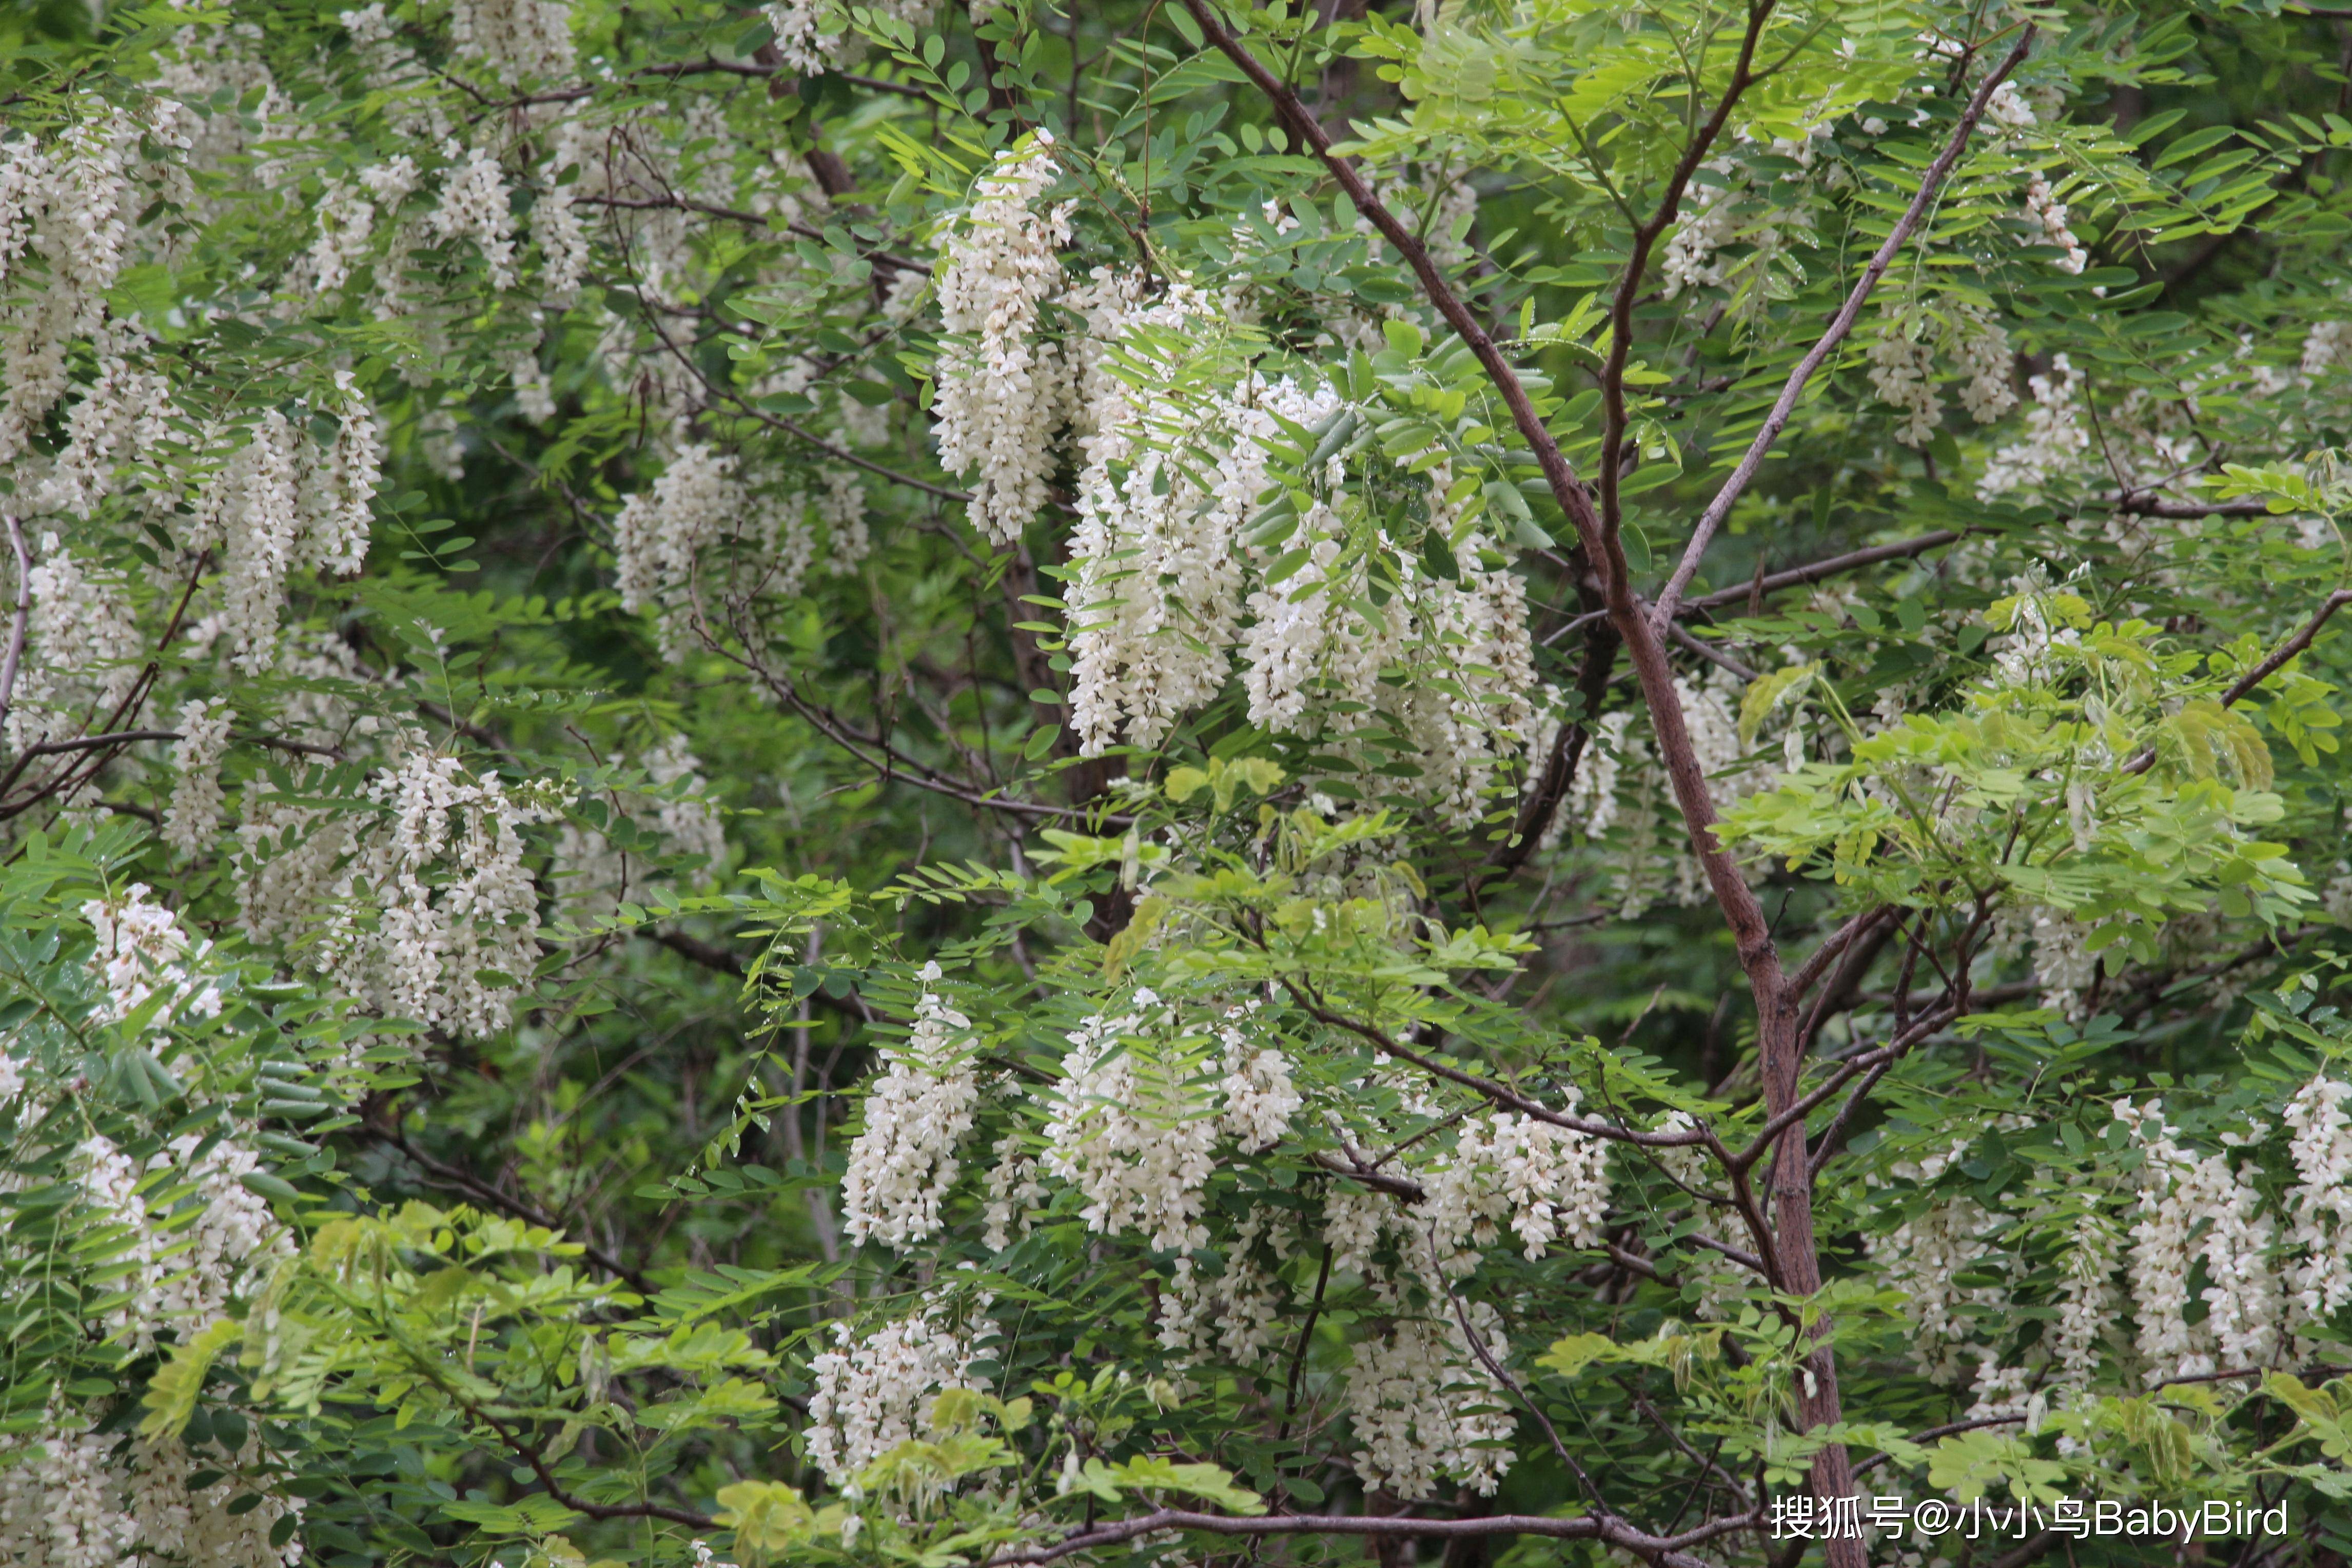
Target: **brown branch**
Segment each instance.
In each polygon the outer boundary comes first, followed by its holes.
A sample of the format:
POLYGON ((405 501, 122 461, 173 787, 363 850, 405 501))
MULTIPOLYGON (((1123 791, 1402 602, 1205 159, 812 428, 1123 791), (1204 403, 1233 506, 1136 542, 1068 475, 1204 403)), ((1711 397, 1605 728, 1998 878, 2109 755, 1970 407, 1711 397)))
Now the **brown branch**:
POLYGON ((1802 1126, 1803 1120, 1858 1076, 1890 1066, 1951 1022, 1958 1010, 1948 1003, 1925 1015, 1884 1047, 1846 1059, 1818 1087, 1769 1116, 1748 1146, 1728 1161, 1728 1169, 1746 1171, 1769 1152, 1773 1143, 1785 1132, 1802 1126))
POLYGON ((1752 583, 1683 601, 1678 613, 1708 610, 1772 594, 1789 587, 1807 584, 1850 571, 1888 561, 1911 558, 1962 539, 1968 531, 1937 531, 1906 541, 1858 550, 1776 573, 1762 574, 1752 583))
MULTIPOLYGON (((822 242, 827 239, 823 230, 805 224, 727 207, 676 195, 659 198, 631 198, 579 196, 572 198, 576 205, 626 210, 677 210, 693 212, 761 229, 781 228, 800 237, 822 242)), ((881 249, 861 249, 858 254, 866 260, 878 261, 892 268, 929 275, 932 270, 931 266, 881 249)))
POLYGON ((1795 973, 1790 982, 1792 992, 1799 997, 1809 992, 1830 963, 1858 940, 1869 936, 1882 921, 1893 917, 1895 911, 1882 907, 1870 910, 1850 919, 1821 944, 1795 973))
POLYGON ((21 655, 25 644, 31 601, 30 577, 31 564, 19 520, 12 513, 3 519, 15 562, 17 578, 17 590, 5 653, 0 653, 0 727, 5 727, 18 678, 21 655))
MULTIPOLYGON (((2221 707, 2230 708, 2257 689, 2262 683, 2308 647, 2339 608, 2352 602, 2352 589, 2336 589, 2309 620, 2269 656, 2232 684, 2219 700, 2221 707)), ((2122 773, 2134 775, 2144 773, 2153 765, 2158 752, 2153 743, 2125 765, 2122 773)))
MULTIPOLYGON (((1596 470, 1604 532, 1613 540, 1621 522, 1619 492, 1629 416, 1624 395, 1624 375, 1630 354, 1635 304, 1656 242, 1679 216, 1682 197, 1741 97, 1752 83, 1755 51, 1773 8, 1773 0, 1751 0, 1731 76, 1707 121, 1699 128, 1669 176, 1665 190, 1650 220, 1635 227, 1630 257, 1612 303, 1609 351, 1600 376, 1603 412, 1603 435, 1596 470)), ((1695 98, 1702 86, 1695 71, 1689 85, 1695 98)))
POLYGON ((1417 1205, 1425 1200, 1426 1191, 1421 1184, 1407 1178, 1386 1174, 1360 1161, 1347 1161, 1327 1151, 1317 1151, 1309 1156, 1317 1167, 1333 1175, 1355 1181, 1369 1188, 1390 1194, 1409 1205, 1417 1205))
POLYGON ((478 1405, 469 1405, 466 1407, 497 1433, 499 1437, 531 1470, 552 1499, 567 1509, 596 1521, 650 1518, 662 1519, 700 1531, 714 1529, 717 1521, 709 1515, 652 1502, 631 1504, 596 1504, 580 1498, 562 1488, 538 1450, 523 1441, 506 1423, 478 1405))
POLYGON ((1509 877, 1522 866, 1541 841, 1573 784, 1614 667, 1620 645, 1614 631, 1604 623, 1596 625, 1589 635, 1576 688, 1582 710, 1575 721, 1561 724, 1542 773, 1531 785, 1507 839, 1495 850, 1475 888, 1481 890, 1489 882, 1509 877))
MULTIPOLYGON (((444 1185, 454 1187, 527 1224, 552 1231, 566 1232, 569 1228, 562 1220, 464 1170, 418 1150, 401 1127, 376 1118, 366 1122, 366 1130, 380 1142, 393 1148, 425 1173, 444 1185)), ((590 1260, 640 1295, 651 1296, 655 1289, 646 1274, 591 1242, 574 1238, 590 1260)))
POLYGON ((1698 1563, 1685 1550, 1726 1535, 1758 1528, 1760 1517, 1751 1512, 1716 1520, 1672 1536, 1653 1536, 1617 1521, 1586 1516, 1541 1516, 1502 1514, 1476 1518, 1436 1519, 1399 1516, 1292 1514, 1237 1517, 1164 1508, 1145 1515, 1077 1529, 1053 1545, 1019 1549, 984 1560, 980 1568, 1014 1568, 1048 1563, 1169 1530, 1227 1536, 1323 1535, 1452 1539, 1523 1535, 1561 1540, 1600 1540, 1681 1568, 1698 1563))
POLYGON ((2223 708, 2231 707, 2309 647, 2336 610, 2352 602, 2352 589, 2340 589, 2331 594, 2313 617, 2279 648, 2239 679, 2219 700, 2223 708))
POLYGON ((2164 498, 2149 490, 2126 492, 2114 499, 2111 510, 2122 513, 2167 519, 2190 520, 2210 517, 2240 517, 2270 515, 2270 506, 2264 498, 2252 497, 2228 500, 2199 501, 2164 498))
MULTIPOLYGON (((1613 1124, 1563 1114, 1500 1083, 1447 1065, 1403 1045, 1379 1028, 1326 1009, 1293 980, 1278 977, 1304 1012, 1324 1024, 1360 1037, 1377 1049, 1419 1068, 1432 1075, 1484 1095, 1496 1105, 1549 1124, 1592 1136, 1648 1147, 1707 1146, 1714 1142, 1713 1134, 1704 1129, 1675 1132, 1643 1132, 1613 1124)), ((1342 1168, 1340 1173, 1364 1178, 1358 1171, 1342 1168)))
POLYGON ((1759 672, 1735 658, 1695 637, 1676 621, 1669 619, 1662 623, 1665 636, 1677 646, 1705 660, 1725 669, 1744 682, 1751 682, 1759 679, 1759 672))
MULTIPOLYGON (((0 776, 0 802, 5 802, 7 794, 36 759, 108 748, 119 749, 142 741, 179 740, 177 731, 146 730, 104 732, 34 744, 22 750, 6 773, 0 776)), ((47 779, 28 798, 14 804, 0 804, 0 821, 21 814, 58 790, 61 782, 69 783, 77 766, 69 764, 62 774, 47 779)), ((100 759, 97 766, 102 769, 106 759, 100 759)), ((88 772, 94 777, 95 767, 88 772)))
POLYGON ((1659 595, 1652 613, 1658 626, 1666 626, 1714 536, 1780 437, 1812 375, 1851 331, 1867 300, 1937 196, 1941 186, 1961 156, 1995 89, 2024 58, 2035 40, 2035 28, 2028 24, 2005 58, 1979 83, 1948 142, 1922 175, 1918 190, 1874 256, 1826 331, 1794 367, 1748 447, 1699 519, 1679 564, 1659 595))
MULTIPOLYGON (((1575 528, 1613 626, 1624 642, 1651 718, 1658 752, 1692 846, 1727 926, 1759 1010, 1758 1037, 1767 1105, 1779 1111, 1796 1098, 1799 1071, 1794 1001, 1788 996, 1770 924, 1753 889, 1714 831, 1719 817, 1697 758, 1660 634, 1636 604, 1622 541, 1596 509, 1591 494, 1540 418, 1515 370, 1447 281, 1420 241, 1374 194, 1349 160, 1336 153, 1323 128, 1293 90, 1234 37, 1207 0, 1181 0, 1204 36, 1265 95, 1285 124, 1318 159, 1382 237, 1409 265, 1429 302, 1471 351, 1501 398, 1555 500, 1575 528)), ((1811 1295, 1822 1282, 1800 1116, 1784 1135, 1787 1156, 1775 1162, 1773 1198, 1777 1232, 1762 1228, 1750 1203, 1742 1211, 1772 1257, 1778 1286, 1791 1294, 1811 1295)), ((1798 1401, 1801 1427, 1809 1430, 1843 1419, 1825 1320, 1798 1401)), ((1853 1496, 1851 1466, 1842 1443, 1820 1448, 1812 1465, 1812 1490, 1823 1500, 1853 1496)), ((1857 1542, 1832 1542, 1829 1568, 1863 1568, 1857 1542)), ((1625 1138, 1623 1129, 1599 1134, 1625 1138)))
POLYGON ((746 973, 746 967, 740 957, 726 949, 683 932, 672 931, 646 931, 639 933, 646 939, 684 957, 699 966, 740 979, 746 973))
MULTIPOLYGON (((1915 1435, 1910 1441, 1921 1444, 1945 1436, 2008 1425, 2021 1424, 2029 1418, 2022 1414, 1969 1419, 1931 1428, 1915 1435)), ((1857 1477, 1880 1465, 1891 1461, 1893 1457, 1889 1452, 1882 1451, 1868 1457, 1854 1467, 1857 1477)))

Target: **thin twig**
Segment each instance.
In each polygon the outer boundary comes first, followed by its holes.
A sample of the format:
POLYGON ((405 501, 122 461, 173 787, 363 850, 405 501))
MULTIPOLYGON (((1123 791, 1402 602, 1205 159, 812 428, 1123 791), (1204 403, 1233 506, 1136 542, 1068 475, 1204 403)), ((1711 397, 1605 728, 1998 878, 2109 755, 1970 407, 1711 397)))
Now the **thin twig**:
MULTIPOLYGON (((2332 593, 2316 612, 2297 632, 2227 689, 2219 700, 2221 707, 2230 708, 2257 689, 2263 682, 2307 648, 2338 609, 2352 602, 2352 589, 2338 589, 2332 593)), ((2156 761, 2157 748, 2151 743, 2121 770, 2128 775, 2145 773, 2156 761)))

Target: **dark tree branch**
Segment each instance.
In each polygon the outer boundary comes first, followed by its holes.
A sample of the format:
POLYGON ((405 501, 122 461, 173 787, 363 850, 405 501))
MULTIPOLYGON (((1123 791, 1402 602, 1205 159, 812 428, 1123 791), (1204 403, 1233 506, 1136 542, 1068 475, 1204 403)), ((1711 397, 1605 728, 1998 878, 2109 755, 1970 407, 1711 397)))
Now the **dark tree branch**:
MULTIPOLYGON (((2234 682, 2218 700, 2225 709, 2237 703, 2308 647, 2339 608, 2352 602, 2352 589, 2334 590, 2305 625, 2270 655, 2234 682)), ((2128 775, 2145 773, 2156 762, 2157 749, 2151 744, 2126 764, 2122 771, 2128 775)))
MULTIPOLYGON (((392 1148, 430 1177, 529 1225, 564 1233, 569 1229, 562 1219, 461 1168, 438 1160, 418 1149, 401 1128, 382 1119, 370 1119, 366 1129, 379 1142, 392 1148)), ((640 1295, 652 1296, 654 1288, 645 1273, 585 1239, 574 1239, 590 1260, 640 1295)))
MULTIPOLYGON (((625 210, 672 210, 689 211, 762 230, 781 228, 799 237, 823 242, 827 238, 823 230, 803 223, 779 220, 774 216, 730 208, 676 195, 662 197, 629 198, 601 196, 579 196, 572 198, 577 205, 625 210)), ((880 249, 860 250, 860 256, 895 269, 929 275, 933 268, 928 264, 880 249)))
POLYGON ((31 564, 19 520, 12 513, 0 520, 4 521, 16 572, 16 595, 5 653, 0 653, 0 728, 4 728, 13 701, 26 631, 31 603, 30 574, 31 564))
POLYGON ((1525 1535, 1559 1540, 1599 1540, 1677 1568, 1697 1568, 1700 1562, 1686 1550, 1729 1534, 1758 1528, 1761 1517, 1751 1512, 1716 1520, 1672 1536, 1654 1536, 1619 1521, 1588 1516, 1496 1515, 1477 1518, 1437 1519, 1400 1516, 1289 1514, 1236 1517, 1164 1508, 1145 1515, 1079 1528, 1050 1546, 1018 1549, 986 1560, 980 1568, 1025 1568, 1166 1531, 1184 1531, 1223 1536, 1321 1535, 1451 1539, 1525 1535))
POLYGON ((1947 144, 1920 177, 1920 184, 1903 214, 1872 258, 1827 330, 1792 370, 1750 445, 1697 521, 1679 564, 1660 594, 1651 614, 1660 626, 1670 625, 1678 603, 1714 536, 1777 442, 1812 375, 1850 332, 1864 305, 1939 194, 1942 185, 1960 158, 1995 89, 2026 57, 2035 40, 2035 28, 2029 24, 2003 60, 1979 81, 1947 144))
MULTIPOLYGON (((1603 531, 1613 539, 1620 525, 1620 487, 1629 416, 1624 395, 1624 374, 1630 355, 1635 304, 1656 242, 1678 216, 1684 195, 1745 91, 1757 79, 1753 72, 1755 51, 1773 9, 1773 0, 1751 0, 1732 73, 1706 121, 1698 129, 1676 163, 1653 217, 1635 227, 1630 257, 1612 302, 1609 350, 1600 376, 1603 413, 1603 435, 1596 469, 1603 531)), ((1701 91, 1701 82, 1694 71, 1689 89, 1695 98, 1701 91)))

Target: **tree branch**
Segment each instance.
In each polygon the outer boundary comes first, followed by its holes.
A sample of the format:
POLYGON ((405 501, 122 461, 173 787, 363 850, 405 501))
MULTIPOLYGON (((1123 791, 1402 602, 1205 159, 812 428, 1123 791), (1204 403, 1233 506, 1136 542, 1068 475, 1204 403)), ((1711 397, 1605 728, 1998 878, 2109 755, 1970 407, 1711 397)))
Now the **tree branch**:
MULTIPOLYGON (((417 1148, 399 1126, 373 1119, 365 1126, 377 1140, 397 1151, 425 1173, 527 1224, 551 1231, 565 1232, 570 1228, 561 1219, 460 1168, 436 1159, 417 1148)), ((646 1274, 583 1238, 574 1238, 590 1260, 640 1295, 651 1296, 655 1290, 646 1274)))
POLYGON ((0 729, 4 729, 16 686, 31 604, 30 574, 31 564, 19 520, 10 513, 0 520, 5 524, 8 542, 14 557, 17 577, 16 593, 5 654, 0 652, 0 729))
MULTIPOLYGON (((2257 689, 2262 683, 2308 647, 2339 608, 2352 602, 2352 589, 2338 589, 2330 594, 2312 617, 2296 632, 2270 655, 2233 683, 2219 700, 2221 707, 2230 708, 2257 689)), ((2152 743, 2124 766, 2122 773, 2133 775, 2144 773, 2153 765, 2158 752, 2152 743)))
MULTIPOLYGON (((1604 420, 1601 452, 1596 469, 1604 530, 1613 538, 1620 524, 1619 489, 1628 417, 1622 382, 1630 353, 1635 302, 1655 244, 1678 216, 1683 195, 1748 87, 1752 84, 1755 50, 1773 8, 1773 0, 1752 0, 1731 76, 1709 117, 1681 154, 1651 220, 1635 227, 1630 256, 1612 303, 1609 351, 1600 376, 1604 420)), ((1696 68, 1691 70, 1690 91, 1695 99, 1702 87, 1696 68)))
POLYGON ((1918 190, 1872 258, 1824 333, 1793 368, 1765 420, 1743 457, 1702 514, 1676 569, 1659 595, 1651 614, 1661 627, 1670 625, 1676 605, 1717 530, 1758 471, 1788 423, 1810 379, 1850 331, 1867 300, 1932 204, 1961 156, 1994 91, 2024 58, 2037 37, 2034 26, 2028 24, 2005 58, 1979 83, 1948 142, 1922 175, 1918 190))
POLYGON ((1560 1540, 1599 1540, 1680 1568, 1696 1568, 1699 1562, 1685 1551, 1728 1534, 1758 1528, 1760 1517, 1753 1512, 1715 1520, 1673 1536, 1654 1536, 1616 1521, 1586 1516, 1540 1516, 1501 1514, 1477 1518, 1435 1519, 1398 1516, 1294 1514, 1235 1517, 1163 1508, 1145 1515, 1077 1529, 1051 1546, 1019 1549, 985 1560, 981 1568, 1025 1568, 1171 1530, 1226 1536, 1324 1535, 1453 1539, 1524 1535, 1560 1540))

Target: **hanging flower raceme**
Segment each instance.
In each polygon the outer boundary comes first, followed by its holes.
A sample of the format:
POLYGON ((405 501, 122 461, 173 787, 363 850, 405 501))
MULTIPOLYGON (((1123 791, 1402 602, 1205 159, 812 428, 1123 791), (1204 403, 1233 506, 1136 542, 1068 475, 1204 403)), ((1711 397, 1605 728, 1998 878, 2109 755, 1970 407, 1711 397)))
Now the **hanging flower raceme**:
POLYGON ((942 977, 937 964, 925 965, 914 1025, 904 1046, 883 1048, 884 1070, 867 1089, 864 1130, 853 1144, 841 1192, 845 1230, 854 1240, 876 1239, 896 1248, 921 1241, 940 1229, 940 1199, 953 1185, 961 1168, 957 1148, 971 1128, 980 1092, 968 1017, 947 1005, 930 987, 942 977))
POLYGON ((522 829, 556 816, 562 803, 551 787, 509 785, 411 735, 401 738, 395 762, 373 774, 366 790, 375 812, 360 819, 274 800, 275 791, 249 793, 240 839, 238 879, 246 931, 259 940, 298 940, 310 964, 368 1012, 479 1036, 504 1026, 513 999, 542 954, 536 934, 539 889, 524 860, 522 829))
POLYGON ((808 1458, 836 1487, 846 1485, 878 1457, 918 1435, 934 1400, 942 1390, 975 1387, 971 1368, 997 1333, 996 1325, 982 1316, 958 1327, 946 1302, 936 1293, 916 1312, 886 1323, 861 1339, 847 1321, 834 1324, 835 1347, 814 1356, 809 1368, 814 1387, 808 1404, 808 1458))
POLYGON ((1051 133, 1041 130, 1031 140, 1001 153, 975 186, 974 202, 944 238, 935 284, 946 333, 936 368, 935 435, 942 465, 972 479, 970 516, 976 529, 994 544, 1012 543, 1043 507, 1066 395, 1059 354, 1041 328, 1041 310, 1062 288, 1064 274, 1056 251, 1070 240, 1069 205, 1041 206, 1056 178, 1051 133))
POLYGON ((151 1027, 165 1027, 176 1016, 212 1016, 221 1010, 220 990, 202 972, 207 945, 191 942, 173 910, 152 901, 146 884, 133 884, 119 898, 90 900, 80 912, 95 932, 96 947, 92 961, 106 992, 100 1016, 110 1022, 124 1020, 146 1006, 152 999, 162 998, 150 1017, 151 1027))

